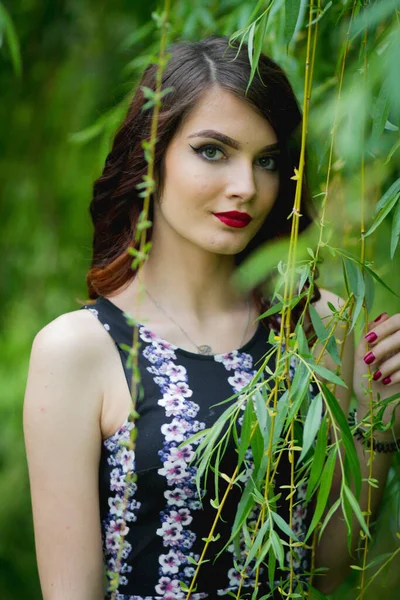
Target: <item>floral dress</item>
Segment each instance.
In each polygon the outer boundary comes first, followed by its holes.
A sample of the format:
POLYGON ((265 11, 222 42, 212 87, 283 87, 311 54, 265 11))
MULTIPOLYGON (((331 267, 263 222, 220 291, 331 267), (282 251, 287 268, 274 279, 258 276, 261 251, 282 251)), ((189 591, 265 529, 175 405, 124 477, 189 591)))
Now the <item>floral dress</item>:
MULTIPOLYGON (((140 343, 138 363, 141 377, 141 392, 137 405, 139 417, 134 424, 127 419, 116 432, 102 443, 99 477, 100 512, 105 568, 110 582, 106 598, 110 598, 114 573, 119 572, 113 597, 117 600, 184 600, 187 595, 183 587, 190 585, 195 569, 216 514, 212 501, 215 496, 213 473, 208 478, 209 489, 198 491, 195 479, 197 470, 194 454, 201 437, 186 445, 181 444, 212 425, 227 407, 223 401, 238 393, 251 381, 258 369, 260 360, 271 347, 268 342, 268 332, 261 323, 252 339, 244 347, 226 354, 200 355, 179 348, 161 339, 144 326, 138 325, 140 343), (137 430, 135 451, 129 449, 127 442, 134 426, 137 430)), ((238 486, 233 486, 223 510, 214 540, 210 545, 198 576, 191 600, 229 598, 237 591, 241 576, 241 567, 233 546, 229 546, 215 559, 229 539, 241 492, 238 486)), ((83 306, 96 317, 112 337, 120 354, 128 385, 131 386, 132 372, 127 363, 128 353, 126 347, 132 345, 133 329, 120 309, 106 298, 100 296, 95 303, 83 306)), ((306 487, 299 485, 296 491, 295 506, 292 522, 294 532, 300 540, 307 529, 310 515, 304 500, 306 487)), ((237 464, 237 454, 233 441, 223 456, 221 470, 232 475, 237 464)), ((299 547, 298 557, 291 565, 301 573, 309 571, 309 552, 299 547)), ((286 459, 281 461, 275 482, 277 486, 290 483, 289 464, 286 459)), ((250 568, 240 598, 251 597, 255 582, 250 568)), ((283 498, 279 506, 279 513, 289 521, 288 504, 283 498)), ((259 598, 268 593, 268 574, 261 581, 259 598)), ((242 477, 243 486, 251 473, 251 462, 245 460, 246 470, 242 477)))

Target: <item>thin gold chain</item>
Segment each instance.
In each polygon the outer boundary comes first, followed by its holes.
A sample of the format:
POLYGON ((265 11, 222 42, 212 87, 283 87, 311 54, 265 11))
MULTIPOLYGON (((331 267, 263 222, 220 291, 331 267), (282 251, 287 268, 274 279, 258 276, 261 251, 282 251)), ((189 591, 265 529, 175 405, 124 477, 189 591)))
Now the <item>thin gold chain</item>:
MULTIPOLYGON (((212 347, 206 344, 200 346, 193 341, 189 335, 183 328, 180 324, 176 322, 174 318, 170 316, 157 300, 153 297, 147 289, 142 282, 144 290, 149 298, 160 311, 173 323, 177 326, 190 342, 194 346, 195 346, 199 354, 209 355, 213 354, 212 347)), ((242 339, 238 347, 241 348, 245 338, 248 328, 250 321, 251 316, 250 303, 248 299, 247 303, 248 311, 248 316, 242 339)))

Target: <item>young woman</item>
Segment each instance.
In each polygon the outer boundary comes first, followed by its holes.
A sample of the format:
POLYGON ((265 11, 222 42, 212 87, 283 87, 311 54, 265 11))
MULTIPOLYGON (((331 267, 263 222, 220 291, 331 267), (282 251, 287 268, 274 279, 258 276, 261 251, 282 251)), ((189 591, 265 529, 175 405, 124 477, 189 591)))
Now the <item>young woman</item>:
MULTIPOLYGON (((94 225, 93 263, 87 279, 90 298, 97 302, 57 318, 38 333, 33 345, 25 403, 24 420, 31 484, 38 564, 44 600, 98 600, 111 596, 111 586, 104 590, 104 563, 110 580, 118 569, 115 598, 129 600, 186 598, 180 582, 189 585, 203 546, 215 516, 213 483, 199 498, 195 483, 196 463, 192 461, 197 444, 180 445, 195 433, 211 426, 227 405, 220 402, 241 391, 256 373, 257 365, 268 349, 269 328, 275 323, 257 321, 267 301, 256 291, 242 297, 231 284, 236 265, 259 243, 287 234, 294 193, 293 169, 299 163, 297 137, 301 117, 292 89, 281 69, 264 55, 260 57, 259 71, 246 95, 250 71, 247 48, 230 48, 225 38, 212 38, 196 43, 182 43, 171 47, 171 58, 163 74, 163 87, 173 88, 162 100, 155 159, 157 185, 151 202, 151 254, 138 275, 132 269, 128 248, 135 244, 135 232, 143 202, 137 187, 147 169, 141 142, 150 136, 151 111, 143 111, 143 86, 155 89, 155 65, 148 67, 94 189, 91 213, 94 225), (140 387, 136 425, 128 420, 131 407, 131 375, 125 346, 132 345, 133 329, 123 314, 130 313, 138 322, 140 387), (138 427, 135 453, 126 444, 133 426, 138 427)), ((349 387, 336 393, 346 413, 352 384, 358 400, 358 419, 370 409, 362 385, 370 364, 374 374, 373 391, 386 398, 400 389, 400 315, 383 314, 371 326, 368 343, 363 339, 354 354, 350 335, 345 344, 342 375, 349 387)), ((223 512, 216 538, 200 570, 193 599, 236 595, 242 568, 231 546, 213 561, 228 540, 239 497, 235 486, 223 512)), ((324 533, 317 554, 317 565, 328 571, 315 585, 326 591, 334 589, 344 577, 350 561, 343 518, 337 511, 324 533)), ((373 469, 380 486, 372 491, 372 511, 377 508, 390 463, 390 455, 377 452, 373 469)), ((299 486, 292 526, 300 540, 307 529, 312 510, 306 506, 299 486)), ((258 582, 249 568, 239 597, 250 597, 257 583, 260 597, 269 593, 268 570, 263 567, 258 582)), ((322 318, 332 314, 327 302, 340 306, 340 299, 327 290, 320 290, 312 302, 322 318)), ((306 581, 310 565, 310 550, 301 548, 292 566, 299 581, 306 581)), ((231 474, 237 462, 236 452, 229 446, 224 456, 224 472, 231 474)), ((275 479, 276 487, 289 483, 289 463, 282 461, 275 479)), ((364 476, 369 471, 362 441, 355 440, 364 476)), ((302 230, 309 224, 307 188, 303 191, 302 230)), ((289 502, 279 499, 278 512, 288 521, 289 502)), ((287 572, 283 568, 276 576, 276 584, 284 588, 287 572)), ((367 488, 364 484, 360 501, 366 507, 367 488)), ((337 475, 332 491, 333 498, 341 483, 337 475)), ((336 367, 326 356, 324 365, 335 371, 336 367)), ((392 433, 375 433, 384 442, 392 433)), ((335 337, 344 336, 340 326, 335 337)), ((246 464, 251 472, 251 456, 246 464)))

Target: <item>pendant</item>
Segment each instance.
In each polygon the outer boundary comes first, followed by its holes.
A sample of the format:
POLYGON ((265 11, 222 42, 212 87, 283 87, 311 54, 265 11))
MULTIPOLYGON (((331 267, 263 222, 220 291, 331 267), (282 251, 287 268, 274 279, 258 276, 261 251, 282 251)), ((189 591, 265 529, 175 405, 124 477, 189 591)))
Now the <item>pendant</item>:
POLYGON ((212 354, 212 350, 211 346, 207 345, 200 345, 202 346, 197 346, 199 354, 206 355, 212 354))

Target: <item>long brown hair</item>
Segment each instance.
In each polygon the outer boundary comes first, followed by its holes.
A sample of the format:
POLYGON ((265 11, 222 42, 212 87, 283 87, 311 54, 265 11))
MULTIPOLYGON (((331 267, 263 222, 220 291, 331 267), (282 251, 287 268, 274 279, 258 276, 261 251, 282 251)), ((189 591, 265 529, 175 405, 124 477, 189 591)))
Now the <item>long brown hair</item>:
MULTIPOLYGON (((169 144, 182 121, 194 107, 203 93, 216 84, 246 102, 269 122, 277 135, 281 156, 279 164, 280 185, 277 199, 264 224, 250 243, 235 259, 239 265, 255 248, 269 240, 287 235, 292 223, 287 218, 292 209, 296 184, 291 178, 298 163, 300 154, 299 131, 302 117, 290 83, 282 70, 273 60, 261 53, 256 74, 247 92, 251 69, 246 45, 231 47, 226 37, 214 36, 198 42, 183 42, 172 45, 169 49, 170 59, 163 73, 162 88, 173 88, 164 98, 159 115, 154 164, 158 189, 162 189, 163 175, 163 158, 169 144)), ((87 276, 88 298, 110 295, 134 278, 135 274, 131 267, 132 258, 127 249, 134 244, 136 225, 144 204, 137 188, 148 168, 141 143, 150 138, 151 111, 141 109, 147 100, 142 92, 144 87, 155 90, 157 65, 151 64, 145 71, 134 96, 125 119, 116 135, 102 174, 95 184, 90 210, 94 228, 92 264, 87 276)), ((309 190, 305 180, 302 192, 302 216, 300 220, 300 232, 312 222, 309 190)), ((261 309, 266 308, 268 304, 256 290, 255 295, 261 309)), ((151 240, 151 228, 146 233, 151 240)))

